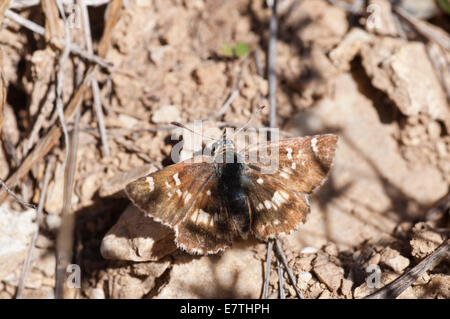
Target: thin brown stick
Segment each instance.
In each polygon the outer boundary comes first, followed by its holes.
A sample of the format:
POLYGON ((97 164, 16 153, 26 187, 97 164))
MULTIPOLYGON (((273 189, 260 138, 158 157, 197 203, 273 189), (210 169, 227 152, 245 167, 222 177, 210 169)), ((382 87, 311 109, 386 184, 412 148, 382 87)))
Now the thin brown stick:
POLYGON ((419 33, 426 38, 435 42, 441 46, 445 50, 450 50, 450 36, 443 30, 436 26, 426 22, 420 19, 416 18, 403 9, 398 6, 393 6, 393 11, 401 18, 406 21, 419 33))
POLYGON ((69 157, 65 172, 65 177, 63 198, 63 202, 61 226, 57 237, 56 252, 56 261, 57 259, 56 272, 55 298, 60 299, 64 297, 64 286, 66 270, 72 259, 73 241, 73 234, 75 223, 75 217, 71 210, 72 195, 73 191, 75 176, 77 158, 78 148, 78 137, 79 129, 80 109, 78 108, 76 112, 75 122, 71 137, 71 141, 69 147, 69 157))
MULTIPOLYGON (((62 6, 61 0, 57 0, 56 3, 58 7, 59 11, 64 23, 65 31, 65 46, 62 54, 59 60, 59 69, 57 73, 56 96, 56 109, 63 133, 66 148, 64 160, 61 167, 61 172, 64 171, 69 155, 69 134, 65 122, 63 106, 62 97, 62 88, 65 74, 64 67, 69 57, 70 53, 70 48, 71 40, 69 23, 66 19, 63 7, 62 6)), ((55 179, 58 180, 59 178, 59 173, 55 179)))
MULTIPOLYGON (((91 85, 93 96, 95 110, 97 117, 98 125, 102 143, 103 151, 104 156, 108 157, 110 154, 109 146, 106 129, 104 121, 104 117, 100 95, 100 91, 97 79, 93 77, 92 80, 91 85)), ((84 0, 77 0, 81 8, 81 13, 83 24, 84 38, 86 46, 87 51, 89 54, 93 54, 92 38, 90 25, 87 7, 84 0)))
POLYGON ((269 32, 268 58, 268 71, 269 89, 270 119, 270 127, 277 127, 277 122, 276 111, 277 107, 276 102, 277 78, 276 71, 276 55, 277 31, 278 27, 277 10, 277 0, 272 0, 272 13, 270 21, 269 32))
POLYGON ((268 297, 268 290, 270 277, 271 267, 272 256, 273 246, 273 240, 269 240, 267 244, 267 255, 266 260, 265 275, 263 287, 263 299, 267 299, 268 297))
POLYGON ((23 206, 26 207, 34 209, 36 209, 36 205, 29 203, 26 202, 19 198, 7 185, 1 178, 0 180, 0 185, 5 189, 7 193, 23 206))
POLYGON ((428 270, 434 267, 449 253, 450 249, 450 239, 447 239, 431 254, 414 267, 398 278, 389 284, 372 294, 363 299, 393 299, 397 298, 400 294, 413 284, 420 276, 428 270))
POLYGON ((290 268, 288 264, 279 240, 275 238, 275 249, 277 253, 277 256, 280 260, 284 266, 291 284, 294 288, 299 299, 304 299, 303 295, 298 289, 296 284, 295 279, 290 268))
POLYGON ((277 259, 277 271, 278 275, 279 291, 279 298, 282 299, 286 299, 286 297, 284 287, 284 273, 280 263, 279 259, 277 259))
POLYGON ((31 268, 33 253, 35 247, 39 232, 41 218, 44 204, 46 198, 48 185, 50 181, 51 175, 54 169, 55 163, 55 158, 52 156, 48 162, 44 177, 42 188, 38 206, 36 214, 36 222, 37 228, 32 238, 26 259, 25 259, 22 271, 17 290, 16 299, 22 299, 24 289, 29 271, 31 268))

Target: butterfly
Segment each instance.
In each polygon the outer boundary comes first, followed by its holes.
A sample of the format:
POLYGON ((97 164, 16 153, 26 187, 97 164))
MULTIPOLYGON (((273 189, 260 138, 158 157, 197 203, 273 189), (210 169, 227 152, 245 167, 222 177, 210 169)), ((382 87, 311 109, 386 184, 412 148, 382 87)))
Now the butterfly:
POLYGON ((338 141, 338 136, 330 134, 305 137, 299 137, 264 143, 249 147, 237 153, 233 140, 225 137, 214 143, 211 156, 201 155, 169 166, 129 183, 124 189, 131 201, 146 215, 174 230, 176 247, 193 254, 215 254, 231 246, 232 239, 237 235, 245 239, 250 234, 263 241, 290 233, 303 223, 310 210, 308 196, 324 182, 332 165, 338 141), (265 171, 267 159, 273 156, 277 156, 277 165, 269 175, 265 171))

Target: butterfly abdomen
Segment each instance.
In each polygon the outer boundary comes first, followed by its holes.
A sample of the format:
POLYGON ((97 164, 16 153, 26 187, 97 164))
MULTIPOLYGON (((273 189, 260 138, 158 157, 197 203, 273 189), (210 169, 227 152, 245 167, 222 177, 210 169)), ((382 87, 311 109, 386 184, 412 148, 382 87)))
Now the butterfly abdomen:
POLYGON ((233 163, 227 163, 218 167, 219 180, 220 188, 227 200, 228 210, 231 216, 230 216, 238 231, 242 237, 246 238, 248 234, 250 226, 250 220, 248 200, 242 184, 242 180, 244 168, 244 164, 235 162, 233 163))

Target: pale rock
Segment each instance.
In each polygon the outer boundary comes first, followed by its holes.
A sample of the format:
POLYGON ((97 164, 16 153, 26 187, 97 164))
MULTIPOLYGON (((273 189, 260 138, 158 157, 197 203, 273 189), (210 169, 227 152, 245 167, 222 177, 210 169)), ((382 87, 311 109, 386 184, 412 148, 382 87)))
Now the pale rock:
POLYGON ((45 223, 49 231, 54 232, 58 230, 61 224, 61 218, 59 215, 53 214, 49 214, 45 216, 45 223))
POLYGON ((160 299, 171 298, 260 298, 263 278, 262 263, 254 257, 254 252, 250 251, 249 247, 252 243, 248 241, 242 242, 234 242, 232 247, 225 250, 223 254, 219 255, 196 257, 184 255, 178 257, 173 264, 168 284, 160 291, 156 298, 160 299))
POLYGON ((332 295, 331 295, 330 291, 326 290, 324 290, 320 295, 318 299, 332 299, 332 295))
MULTIPOLYGON (((26 211, 21 212, 9 211, 6 204, 5 204, 0 207, 0 280, 16 272, 16 270, 21 269, 24 261, 26 257, 31 240, 31 236, 37 229, 34 220, 37 211, 31 209, 26 211)), ((15 275, 12 279, 15 283, 15 275)))
POLYGON ((139 123, 139 120, 129 115, 121 113, 119 113, 117 120, 118 120, 120 127, 131 129, 135 128, 139 123))
POLYGON ((303 254, 314 254, 318 252, 318 249, 314 247, 307 247, 303 248, 300 252, 303 254))
POLYGON ((169 104, 170 105, 165 105, 160 108, 153 113, 152 117, 152 121, 155 123, 167 123, 181 121, 181 118, 180 113, 177 107, 169 104))
POLYGON ((91 299, 103 299, 107 298, 105 296, 104 290, 101 288, 94 288, 90 290, 89 293, 88 297, 91 299))
POLYGON ((140 166, 126 172, 117 173, 112 177, 105 181, 103 183, 99 191, 100 197, 106 197, 110 196, 117 197, 126 197, 125 191, 123 191, 127 184, 139 178, 148 175, 158 170, 154 165, 150 164, 145 164, 147 165, 140 166))
POLYGON ((107 259, 138 261, 156 261, 176 250, 173 231, 160 223, 153 221, 153 219, 144 215, 145 214, 132 204, 130 204, 121 216, 118 221, 108 232, 103 239, 101 244, 100 251, 103 257, 107 259))
POLYGON ((342 281, 341 286, 340 288, 343 295, 347 297, 350 297, 352 292, 351 289, 353 285, 354 284, 352 280, 347 279, 343 278, 342 281))
POLYGON ((410 262, 408 258, 404 257, 405 256, 398 255, 398 256, 388 259, 385 262, 386 265, 392 268, 395 272, 400 273, 405 269, 408 267, 410 262))
POLYGON ((82 198, 87 200, 92 198, 100 186, 102 182, 101 178, 102 174, 90 174, 82 181, 81 190, 81 192, 82 198))
POLYGON ((343 278, 344 270, 333 263, 329 262, 324 264, 318 264, 313 266, 313 270, 321 282, 325 284, 329 289, 333 291, 337 290, 340 286, 343 278))
POLYGON ((160 65, 163 61, 164 57, 167 56, 167 53, 173 53, 173 50, 171 46, 167 45, 162 45, 164 46, 155 47, 150 49, 149 56, 152 62, 153 62, 157 65, 160 65))
POLYGON ((369 17, 366 23, 366 29, 371 32, 381 35, 391 36, 395 37, 398 36, 397 27, 393 16, 392 7, 390 2, 386 0, 370 0, 368 4, 369 17))
POLYGON ((398 251, 393 249, 389 247, 385 247, 381 252, 381 262, 386 265, 390 267, 392 269, 397 273, 402 273, 403 270, 409 266, 409 259, 400 255, 398 251))
POLYGON ((412 249, 411 254, 416 258, 421 259, 427 256, 433 252, 443 241, 442 235, 433 231, 429 230, 429 226, 424 222, 420 222, 415 225, 412 230, 413 234, 410 243, 412 249))
POLYGON ((23 294, 22 298, 25 299, 54 299, 55 297, 54 292, 54 288, 45 286, 43 287, 38 288, 40 289, 29 289, 25 288, 23 294))
POLYGON ((310 272, 302 271, 304 272, 300 272, 297 277, 297 285, 300 289, 304 290, 306 289, 309 282, 312 278, 312 276, 310 272))

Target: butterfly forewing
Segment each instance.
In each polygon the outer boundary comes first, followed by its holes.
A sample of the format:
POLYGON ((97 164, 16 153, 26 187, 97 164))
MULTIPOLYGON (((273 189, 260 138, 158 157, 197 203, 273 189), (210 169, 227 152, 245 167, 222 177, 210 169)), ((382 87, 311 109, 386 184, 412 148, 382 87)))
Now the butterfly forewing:
POLYGON ((293 138, 265 144, 260 144, 254 147, 251 147, 244 151, 243 156, 250 167, 260 172, 264 173, 264 169, 267 169, 268 162, 273 164, 274 168, 266 174, 278 179, 284 185, 291 190, 305 194, 309 194, 324 181, 329 171, 332 164, 338 140, 338 136, 329 134, 306 137, 293 138))
POLYGON ((125 189, 128 196, 135 205, 148 216, 152 217, 158 221, 173 228, 178 223, 181 221, 187 212, 192 206, 196 198, 199 189, 203 187, 214 173, 213 167, 208 162, 188 161, 175 164, 154 173, 148 175, 128 184, 125 189))

